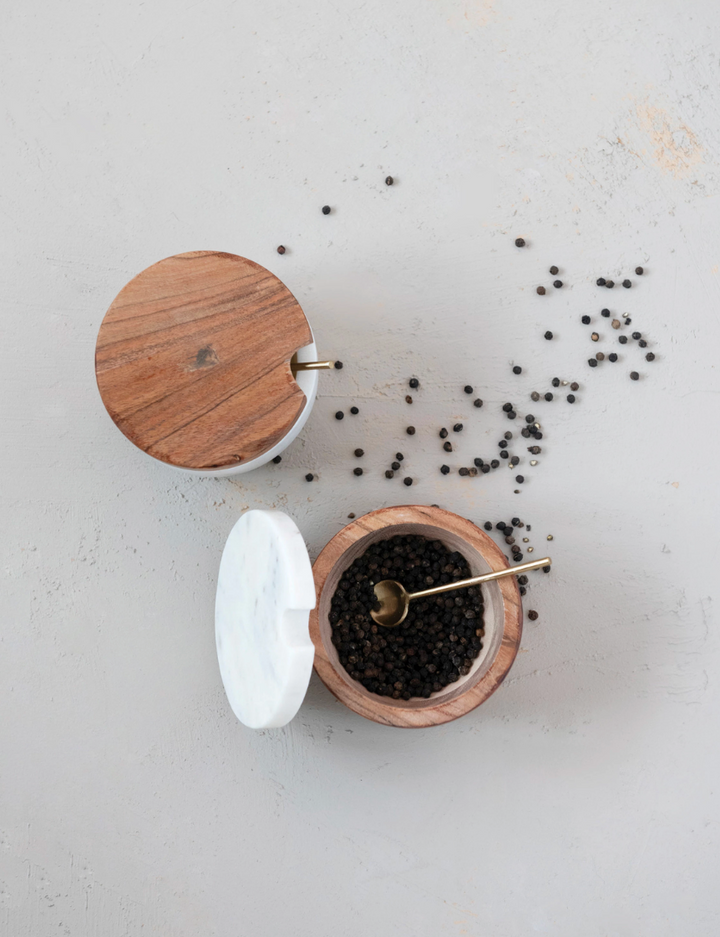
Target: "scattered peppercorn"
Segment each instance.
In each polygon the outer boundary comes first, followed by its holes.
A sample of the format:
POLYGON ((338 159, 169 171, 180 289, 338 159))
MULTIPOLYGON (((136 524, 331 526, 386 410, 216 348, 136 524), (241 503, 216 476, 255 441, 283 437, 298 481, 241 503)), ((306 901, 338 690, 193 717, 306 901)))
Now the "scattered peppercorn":
POLYGON ((326 205, 322 207, 322 212, 325 216, 326 215, 330 213, 331 209, 329 205, 326 205))
POLYGON ((618 356, 617 354, 613 352, 608 355, 608 360, 614 363, 618 360, 618 356))
POLYGON ((544 573, 548 573, 551 571, 551 567, 550 566, 546 566, 542 568, 544 573))
POLYGON ((570 386, 571 391, 576 391, 579 389, 579 385, 577 382, 573 382, 570 386))
POLYGON ((550 331, 546 331, 544 334, 544 338, 547 340, 552 340, 554 334, 550 331))
POLYGON ((526 414, 525 419, 526 423, 534 423, 535 419, 534 415, 530 414, 526 414))
POLYGON ((622 286, 625 288, 630 288, 632 284, 630 280, 629 279, 625 279, 624 281, 623 279, 622 286))
POLYGON ((553 281, 553 286, 556 288, 562 288, 563 284, 562 280, 556 279, 558 280, 553 281))
POLYGON ((286 248, 282 245, 281 245, 277 247, 277 253, 282 255, 286 252, 286 248))
POLYGON ((403 479, 405 486, 410 486, 413 484, 413 480, 411 477, 407 477, 403 479))
POLYGON ((347 515, 349 519, 354 519, 356 515, 354 515, 356 514, 352 512, 347 515))
POLYGON ((635 274, 639 276, 643 275, 645 269, 641 266, 639 266, 635 268, 635 274))
POLYGON ((344 419, 344 412, 342 411, 336 411, 335 416, 336 420, 340 420, 344 419))
POLYGON ((469 395, 473 393, 474 388, 470 385, 465 385, 464 388, 464 392, 469 395))
POLYGON ((581 319, 582 323, 585 324, 590 324, 592 318, 588 315, 583 315, 581 319))
POLYGON ((272 461, 274 464, 278 464, 282 461, 282 457, 279 455, 272 459, 272 461))
POLYGON ((414 435, 416 431, 414 426, 408 426, 406 429, 406 433, 411 436, 414 435))
POLYGON ((408 395, 406 395, 405 398, 406 403, 411 404, 413 403, 413 399, 412 396, 408 395))
POLYGON ((478 398, 476 399, 475 399, 473 403, 475 407, 479 408, 483 406, 483 402, 482 399, 478 398))
POLYGON ((507 448, 508 444, 508 442, 507 441, 503 439, 498 442, 498 446, 503 449, 507 448))
POLYGON ((560 384, 560 379, 556 377, 554 377, 551 382, 552 386, 557 388, 560 384))
POLYGON ((639 347, 643 348, 647 347, 647 341, 641 338, 638 342, 639 347))
POLYGON ((591 335, 591 340, 595 342, 599 341, 599 334, 595 332, 594 331, 591 335))
POLYGON ((525 483, 524 482, 524 476, 520 475, 515 476, 515 481, 519 484, 525 483))
POLYGON ((610 310, 606 308, 605 308, 601 310, 601 316, 605 317, 606 318, 610 316, 610 310))
POLYGON ((525 426, 521 431, 521 435, 525 438, 527 438, 531 435, 529 429, 525 426))
POLYGON ((620 335, 618 340, 620 344, 626 344, 628 340, 627 336, 625 335, 620 335))
POLYGON ((538 612, 534 610, 529 610, 527 614, 529 619, 533 621, 537 620, 539 616, 538 617, 538 612))
POLYGON ((499 467, 500 463, 498 459, 492 459, 490 463, 491 468, 495 469, 499 467))
POLYGON ((619 329, 621 325, 620 321, 617 319, 613 319, 611 324, 613 329, 619 329))
POLYGON ((502 409, 505 413, 512 411, 513 407, 512 403, 506 402, 507 403, 503 404, 502 409))
POLYGON ((598 362, 596 358, 591 358, 587 360, 590 367, 596 367, 598 362))
POLYGON ((533 454, 538 454, 542 451, 540 446, 534 445, 529 447, 528 446, 528 451, 533 454))
POLYGON ((511 420, 512 420, 516 419, 517 415, 517 413, 513 410, 512 410, 507 413, 507 418, 511 420))
POLYGON ((334 366, 334 368, 339 370, 343 368, 343 362, 341 361, 335 361, 334 366))
POLYGON ((507 459, 508 457, 508 452, 504 449, 499 453, 500 457, 500 458, 507 459))
POLYGON ((491 522, 487 521, 483 525, 485 530, 490 531, 492 530, 493 526, 491 522))
POLYGON ((481 467, 481 471, 485 474, 489 473, 491 466, 486 464, 481 467))
POLYGON ((401 452, 397 452, 395 456, 396 460, 400 462, 404 461, 404 456, 401 452))
POLYGON ((413 377, 409 380, 409 384, 410 388, 415 389, 419 388, 419 381, 418 379, 413 377))
POLYGON ((463 424, 461 423, 455 423, 453 427, 453 431, 457 433, 457 432, 461 432, 463 429, 463 424))
POLYGON ((305 475, 305 480, 308 482, 312 482, 314 479, 314 475, 311 473, 309 473, 305 475))
POLYGON ((596 355, 596 359, 599 361, 603 361, 605 358, 605 356, 603 352, 598 352, 596 355))
POLYGON ((387 176, 385 179, 385 185, 390 186, 394 184, 394 178, 391 176, 387 176))
POLYGON ((553 265, 549 269, 550 274, 552 275, 556 275, 559 271, 558 267, 553 265))
POLYGON ((459 476, 467 476, 469 473, 469 469, 465 467, 461 467, 458 471, 459 476))
POLYGON ((655 354, 652 352, 648 352, 645 357, 646 360, 650 362, 654 360, 655 360, 655 354))
POLYGON ((522 373, 522 368, 519 366, 514 366, 512 370, 514 374, 518 375, 522 373))
POLYGON ((547 401, 552 401, 553 399, 553 394, 550 392, 546 392, 543 398, 547 401))
POLYGON ((363 456, 364 456, 364 450, 361 448, 356 448, 354 451, 354 455, 359 458, 363 456))
POLYGON ((504 434, 504 439, 509 440, 513 438, 513 435, 511 431, 506 431, 504 434))
POLYGON ((538 286, 536 290, 537 294, 540 295, 545 295, 546 291, 544 286, 538 286))
POLYGON ((633 372, 630 372, 630 378, 636 382, 639 378, 639 373, 635 371, 631 371, 633 372))
POLYGON ((353 470, 353 474, 357 476, 361 476, 363 474, 363 470, 361 467, 357 467, 353 470))
POLYGON ((443 464, 440 468, 441 473, 445 475, 449 474, 450 470, 450 469, 449 465, 443 464))
POLYGON ((573 394, 569 394, 566 399, 567 399, 568 402, 573 403, 574 403, 576 399, 574 395, 573 394))
POLYGON ((386 470, 385 473, 385 477, 389 479, 393 478, 395 473, 391 470, 386 470))
POLYGON ((642 334, 641 333, 636 331, 632 333, 632 337, 634 340, 638 340, 642 338, 642 334))
POLYGON ((515 246, 520 248, 525 246, 526 242, 525 241, 522 237, 519 237, 515 239, 515 246))
POLYGON ((439 432, 439 437, 443 439, 447 437, 448 435, 448 431, 446 428, 442 428, 439 432))
POLYGON ((360 412, 359 411, 358 407, 354 406, 350 408, 350 413, 354 415, 356 415, 360 412))
POLYGON ((400 470, 401 466, 400 462, 398 461, 393 461, 391 464, 391 468, 395 471, 396 471, 400 470))
POLYGON ((443 447, 444 451, 449 452, 453 452, 452 443, 448 441, 443 444, 443 447))
POLYGON ((538 401, 540 399, 540 395, 537 391, 533 391, 530 395, 532 400, 534 401, 538 401))
POLYGON ((606 280, 605 279, 601 277, 596 280, 596 285, 600 286, 604 286, 606 282, 606 280))
POLYGON ((605 283, 606 288, 612 289, 615 285, 613 280, 607 280, 605 283))

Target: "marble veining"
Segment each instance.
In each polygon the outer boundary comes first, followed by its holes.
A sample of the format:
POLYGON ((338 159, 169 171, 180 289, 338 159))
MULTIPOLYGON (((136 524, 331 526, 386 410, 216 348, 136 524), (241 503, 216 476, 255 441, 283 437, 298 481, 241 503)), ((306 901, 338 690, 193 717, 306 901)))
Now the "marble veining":
POLYGON ((216 645, 220 670, 227 697, 237 718, 251 728, 279 727, 292 720, 304 699, 313 665, 314 648, 308 632, 309 611, 315 606, 315 591, 311 565, 302 535, 291 519, 280 511, 251 510, 242 515, 228 537, 220 564, 215 609, 216 645))

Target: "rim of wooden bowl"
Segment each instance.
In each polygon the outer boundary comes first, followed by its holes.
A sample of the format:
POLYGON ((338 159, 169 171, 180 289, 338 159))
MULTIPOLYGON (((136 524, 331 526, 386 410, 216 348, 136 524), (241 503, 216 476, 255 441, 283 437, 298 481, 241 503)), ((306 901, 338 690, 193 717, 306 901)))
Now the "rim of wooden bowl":
POLYGON ((340 663, 332 643, 328 614, 332 595, 343 572, 383 532, 390 536, 413 533, 441 540, 453 549, 459 549, 466 557, 474 574, 509 567, 505 557, 494 541, 472 522, 444 509, 417 505, 381 508, 351 522, 330 540, 315 561, 313 568, 316 590, 316 604, 310 614, 309 629, 315 648, 314 667, 324 684, 339 700, 359 715, 384 725, 407 728, 431 727, 452 721, 469 712, 489 698, 502 682, 512 666, 519 648, 522 631, 522 607, 516 577, 511 576, 483 585, 486 614, 489 606, 487 590, 496 590, 493 601, 504 610, 498 631, 497 623, 491 636, 486 633, 483 650, 468 675, 427 699, 394 700, 371 693, 350 677, 340 663))

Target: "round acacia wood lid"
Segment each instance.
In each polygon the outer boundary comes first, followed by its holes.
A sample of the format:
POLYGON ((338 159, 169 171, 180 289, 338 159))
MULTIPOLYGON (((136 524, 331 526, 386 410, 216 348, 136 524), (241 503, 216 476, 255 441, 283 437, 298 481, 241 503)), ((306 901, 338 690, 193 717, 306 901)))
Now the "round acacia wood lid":
POLYGON ((212 251, 196 251, 171 256, 143 270, 120 291, 103 319, 97 339, 95 365, 99 392, 112 419, 129 440, 153 457, 184 469, 209 470, 231 466, 258 457, 278 443, 289 431, 304 409, 305 395, 293 377, 290 364, 295 351, 313 341, 309 324, 297 300, 279 279, 257 263, 236 255, 212 251))

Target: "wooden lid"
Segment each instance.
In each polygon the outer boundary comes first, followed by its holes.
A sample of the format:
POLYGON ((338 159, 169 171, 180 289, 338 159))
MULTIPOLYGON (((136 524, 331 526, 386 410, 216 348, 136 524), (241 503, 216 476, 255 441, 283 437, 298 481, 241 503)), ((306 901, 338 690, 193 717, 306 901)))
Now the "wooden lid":
POLYGON ((256 263, 236 255, 208 250, 173 255, 143 270, 121 290, 101 322, 96 348, 96 377, 101 397, 112 419, 128 439, 151 456, 178 467, 200 470, 223 468, 258 457, 283 439, 301 414, 306 398, 292 375, 290 363, 295 351, 313 341, 309 324, 297 300, 277 277, 256 263))

